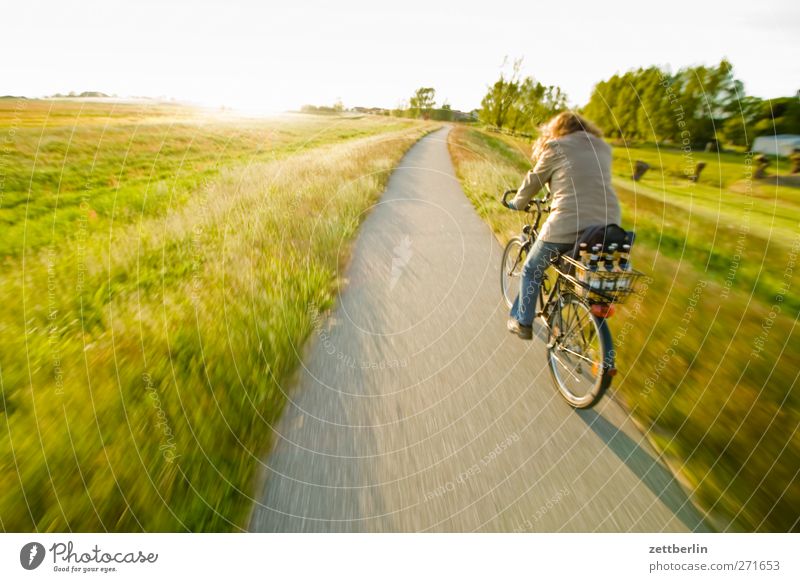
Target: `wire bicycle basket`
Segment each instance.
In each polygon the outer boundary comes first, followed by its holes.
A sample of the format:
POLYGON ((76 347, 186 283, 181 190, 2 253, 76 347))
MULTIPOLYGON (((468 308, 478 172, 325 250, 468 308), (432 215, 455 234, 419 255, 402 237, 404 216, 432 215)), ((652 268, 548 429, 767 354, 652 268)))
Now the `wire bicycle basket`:
POLYGON ((635 293, 637 281, 645 274, 633 269, 608 271, 604 269, 589 269, 587 265, 568 256, 562 256, 559 271, 568 289, 578 297, 587 301, 591 304, 598 303, 613 303, 620 304, 625 302, 631 294, 635 293))

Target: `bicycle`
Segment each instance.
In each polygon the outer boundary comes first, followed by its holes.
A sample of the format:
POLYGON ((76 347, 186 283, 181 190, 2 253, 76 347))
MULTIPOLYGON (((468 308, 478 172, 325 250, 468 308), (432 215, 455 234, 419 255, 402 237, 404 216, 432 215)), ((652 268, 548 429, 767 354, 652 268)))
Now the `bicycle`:
MULTIPOLYGON (((506 305, 510 310, 520 289, 519 278, 521 269, 532 245, 539 236, 539 228, 542 217, 550 211, 549 205, 549 189, 545 197, 532 199, 524 211, 532 215, 527 224, 523 225, 521 234, 511 239, 505 247, 502 260, 501 279, 501 288, 506 305), (535 205, 536 211, 532 212, 535 205)), ((541 287, 546 294, 550 288, 547 270, 542 279, 541 287)), ((507 197, 517 192, 513 190, 508 190, 503 195, 502 202, 507 208, 507 197)), ((536 305, 541 308, 541 303, 536 305)))
MULTIPOLYGON (((547 329, 547 359, 551 376, 560 393, 570 405, 576 408, 590 408, 600 400, 616 374, 613 342, 607 320, 614 312, 614 304, 622 302, 633 292, 635 283, 641 273, 631 270, 624 272, 593 272, 580 262, 563 255, 554 261, 544 274, 537 299, 537 317, 547 329)), ((525 211, 532 215, 519 236, 511 239, 504 250, 501 271, 501 290, 509 309, 520 290, 519 275, 529 249, 538 236, 541 219, 549 209, 549 192, 546 197, 532 200, 525 211)), ((511 190, 503 193, 502 202, 507 208, 507 198, 517 191, 511 190)))

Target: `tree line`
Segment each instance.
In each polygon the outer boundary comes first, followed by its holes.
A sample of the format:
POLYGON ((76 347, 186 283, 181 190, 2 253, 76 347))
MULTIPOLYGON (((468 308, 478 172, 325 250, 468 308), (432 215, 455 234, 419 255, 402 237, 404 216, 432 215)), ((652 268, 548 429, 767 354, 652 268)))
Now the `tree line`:
POLYGON ((419 87, 412 95, 406 103, 391 111, 391 114, 397 117, 407 117, 438 120, 443 121, 459 120, 464 115, 454 111, 448 102, 445 99, 440 106, 436 107, 435 89, 431 87, 419 87))
MULTIPOLYGON (((598 125, 609 138, 661 143, 668 142, 695 148, 725 144, 749 146, 757 135, 800 134, 800 92, 794 96, 766 100, 745 94, 743 83, 735 77, 731 63, 724 59, 714 66, 699 65, 683 68, 674 73, 656 66, 638 69, 615 75, 596 84, 586 105, 578 110, 598 125)), ((568 107, 566 93, 557 85, 545 85, 531 76, 522 76, 520 59, 513 62, 509 72, 502 71, 498 79, 488 86, 479 109, 466 113, 453 110, 445 99, 437 108, 435 88, 421 86, 400 106, 391 110, 378 110, 386 115, 447 121, 478 121, 494 129, 530 136, 535 135, 540 124, 568 107)), ((343 108, 339 102, 332 107, 304 106, 303 111, 322 113, 339 113, 343 108)))
POLYGON ((717 66, 690 66, 673 73, 654 66, 618 74, 596 84, 588 102, 582 111, 603 129, 608 137, 630 140, 690 144, 694 147, 722 143, 747 146, 758 136, 800 132, 800 101, 797 96, 766 100, 746 95, 743 83, 735 77, 730 62, 723 59, 717 66))
MULTIPOLYGON (((598 125, 608 137, 636 141, 665 142, 702 147, 711 144, 715 148, 724 143, 747 147, 759 135, 800 134, 800 95, 765 100, 745 94, 743 83, 735 77, 731 63, 724 59, 716 66, 688 66, 674 73, 655 66, 638 69, 615 75, 595 85, 588 103, 578 110, 598 125)), ((537 126, 567 107, 567 96, 559 87, 543 85, 532 77, 521 78, 519 60, 514 62, 511 74, 502 73, 497 81, 488 86, 477 115, 482 123, 493 128, 524 134, 535 134, 537 126)))
POLYGON ((523 78, 520 73, 521 59, 513 63, 512 70, 509 74, 501 73, 500 78, 490 86, 486 95, 482 100, 480 108, 468 114, 454 111, 445 100, 439 108, 435 107, 435 89, 430 87, 422 87, 416 90, 407 103, 391 112, 395 116, 442 120, 478 120, 485 125, 498 129, 525 135, 533 135, 539 125, 555 114, 567 108, 567 96, 558 86, 546 86, 529 76, 523 78))

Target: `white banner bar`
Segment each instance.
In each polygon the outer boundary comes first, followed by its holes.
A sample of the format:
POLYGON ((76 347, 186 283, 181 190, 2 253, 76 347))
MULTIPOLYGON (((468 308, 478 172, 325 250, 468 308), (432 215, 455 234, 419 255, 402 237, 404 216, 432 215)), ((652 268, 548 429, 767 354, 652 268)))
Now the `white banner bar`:
POLYGON ((619 581, 716 580, 800 580, 798 536, 790 534, 348 534, 5 534, 0 535, 0 580, 186 580, 195 575, 202 580, 244 580, 256 576, 260 579, 375 581, 454 580, 504 580, 511 579, 608 580, 619 581))

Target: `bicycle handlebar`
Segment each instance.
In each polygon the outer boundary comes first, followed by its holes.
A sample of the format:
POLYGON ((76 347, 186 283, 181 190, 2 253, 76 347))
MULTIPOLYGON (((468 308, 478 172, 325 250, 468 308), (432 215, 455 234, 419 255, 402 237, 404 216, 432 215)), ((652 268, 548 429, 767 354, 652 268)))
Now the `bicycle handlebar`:
MULTIPOLYGON (((535 232, 537 230, 544 214, 550 210, 546 205, 550 202, 550 193, 548 188, 545 198, 535 198, 530 201, 523 210, 534 214, 533 222, 532 226, 535 232)), ((508 203, 508 198, 511 194, 516 195, 517 190, 506 190, 502 196, 502 203, 504 207, 509 208, 508 203)))
MULTIPOLYGON (((548 200, 545 198, 535 198, 531 200, 522 211, 531 212, 534 205, 536 209, 540 215, 543 211, 542 204, 548 200)), ((510 208, 508 205, 508 197, 511 195, 516 195, 517 190, 508 190, 503 193, 502 198, 502 203, 506 208, 510 208)))

